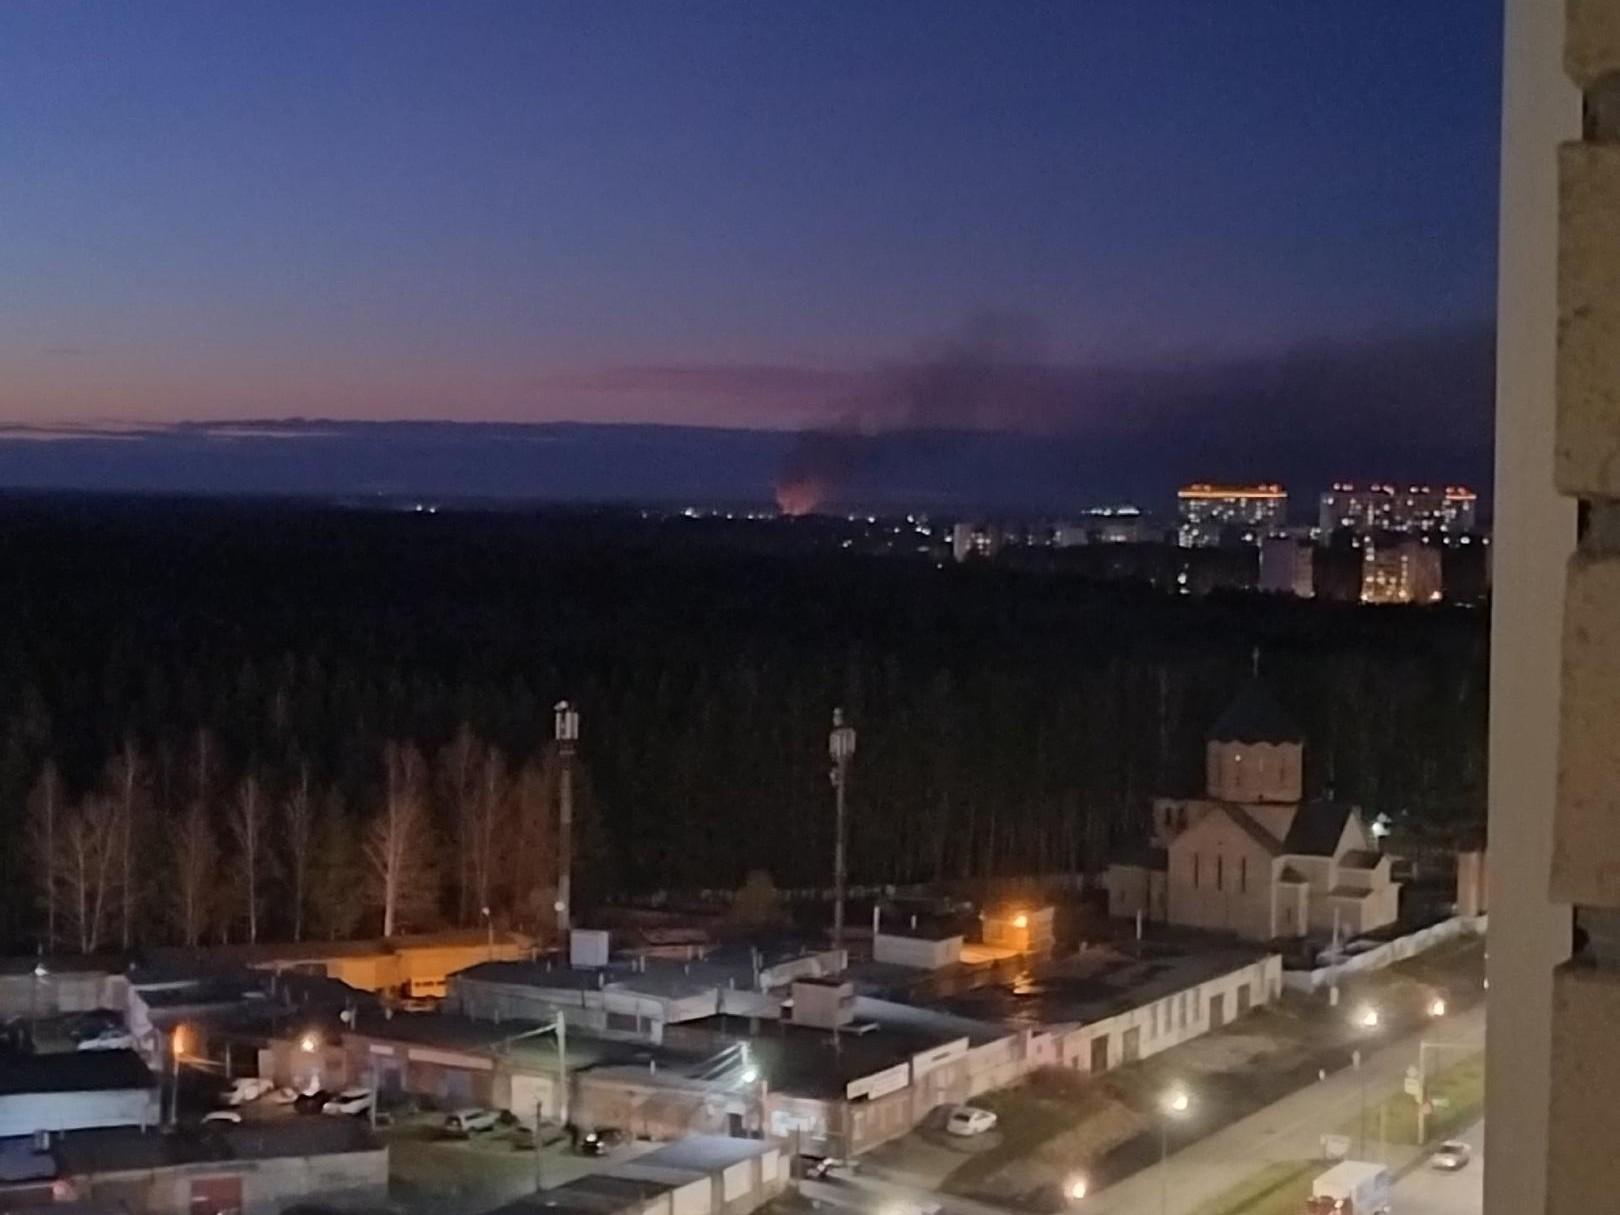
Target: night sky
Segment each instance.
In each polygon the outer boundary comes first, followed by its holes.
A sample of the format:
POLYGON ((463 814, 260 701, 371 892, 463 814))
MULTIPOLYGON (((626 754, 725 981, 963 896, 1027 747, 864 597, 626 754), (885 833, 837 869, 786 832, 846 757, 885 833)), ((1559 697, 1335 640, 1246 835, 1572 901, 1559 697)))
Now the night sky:
POLYGON ((0 14, 0 415, 20 428, 278 418, 688 424, 763 429, 1001 428, 1108 444, 1155 486, 1186 471, 1319 476, 1323 446, 1336 445, 1351 476, 1451 476, 1488 469, 1489 333, 1494 291, 1500 5, 1476 0, 1004 2, 758 2, 142 3, 9 0, 0 14), (1344 445, 1367 431, 1393 436, 1390 458, 1344 445), (1257 421, 1285 432, 1253 450, 1257 421))

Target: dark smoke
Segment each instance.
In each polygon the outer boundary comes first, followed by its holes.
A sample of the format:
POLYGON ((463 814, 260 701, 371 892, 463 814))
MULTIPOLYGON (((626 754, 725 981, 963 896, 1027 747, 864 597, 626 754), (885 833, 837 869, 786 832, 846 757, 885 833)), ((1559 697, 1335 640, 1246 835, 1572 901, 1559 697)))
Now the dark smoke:
POLYGON ((935 487, 943 496, 993 499, 1010 490, 999 434, 1043 436, 1044 475, 1073 485, 1071 507, 1112 497, 1156 498, 1186 480, 1276 479, 1306 495, 1339 478, 1489 483, 1494 385, 1493 337, 1487 328, 1300 345, 1270 357, 1188 358, 1162 364, 1082 367, 1045 364, 1014 326, 981 326, 911 365, 873 372, 863 396, 845 411, 842 425, 801 434, 782 464, 777 487, 797 494, 796 503, 850 500, 893 502, 912 484, 929 480, 942 465, 983 467, 984 483, 935 487))

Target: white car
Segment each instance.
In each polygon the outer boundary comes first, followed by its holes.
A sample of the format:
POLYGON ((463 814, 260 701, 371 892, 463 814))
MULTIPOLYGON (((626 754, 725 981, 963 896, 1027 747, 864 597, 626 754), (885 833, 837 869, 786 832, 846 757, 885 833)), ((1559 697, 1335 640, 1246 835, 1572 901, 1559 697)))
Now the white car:
POLYGON ((330 1115, 358 1115, 366 1113, 372 1108, 375 1098, 372 1090, 364 1087, 351 1087, 343 1090, 323 1104, 322 1113, 330 1115))
POLYGON ((254 1077, 239 1077, 232 1082, 231 1086, 222 1097, 227 1106, 238 1106, 264 1097, 273 1090, 273 1081, 268 1078, 254 1077))
POLYGON ((972 1106, 962 1105, 954 1108, 946 1120, 946 1131, 953 1135, 966 1137, 982 1134, 993 1130, 997 1124, 997 1115, 992 1111, 972 1106))
POLYGON ((1465 1141, 1444 1141, 1430 1159, 1430 1167, 1442 1171, 1457 1171, 1466 1166, 1471 1159, 1471 1148, 1465 1141))
POLYGON ((235 1109, 217 1109, 206 1114, 201 1121, 205 1124, 213 1123, 222 1124, 240 1124, 244 1121, 240 1111, 235 1109))
POLYGON ((465 1135, 494 1129, 498 1120, 496 1112, 492 1110, 473 1107, 454 1111, 446 1116, 443 1127, 446 1132, 453 1135, 465 1135))
POLYGON ((125 1050, 134 1049, 136 1045, 134 1037, 126 1030, 117 1026, 100 1030, 93 1035, 80 1040, 77 1044, 77 1051, 125 1050))

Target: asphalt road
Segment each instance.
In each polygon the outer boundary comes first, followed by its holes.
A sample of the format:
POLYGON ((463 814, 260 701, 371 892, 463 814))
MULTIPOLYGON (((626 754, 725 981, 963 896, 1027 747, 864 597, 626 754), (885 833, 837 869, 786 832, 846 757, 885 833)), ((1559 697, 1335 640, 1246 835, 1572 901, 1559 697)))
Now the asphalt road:
MULTIPOLYGON (((1173 1146, 1167 1169, 1154 1165, 1076 1204, 1073 1215, 1138 1215, 1163 1208, 1167 1215, 1190 1215, 1203 1205, 1224 1195, 1270 1163, 1310 1159, 1319 1156, 1321 1135, 1356 1120, 1365 1100, 1370 1106, 1400 1090, 1407 1068, 1417 1060, 1419 1036, 1410 1036, 1368 1051, 1361 1071, 1347 1069, 1279 1101, 1178 1151, 1173 1146)), ((1006 1208, 909 1187, 872 1169, 846 1182, 805 1182, 801 1191, 820 1205, 848 1210, 913 1215, 938 1209, 946 1215, 1006 1215, 1006 1208)), ((1397 1185, 1399 1215, 1478 1215, 1481 1208, 1483 1125, 1478 1123, 1465 1137, 1476 1146, 1476 1158, 1457 1174, 1440 1174, 1421 1166, 1397 1185)), ((1456 1017, 1422 1035, 1454 1043, 1484 1044, 1485 1010, 1483 1006, 1456 1017)), ((1384 1148, 1370 1137, 1365 1157, 1399 1168, 1414 1159, 1413 1146, 1384 1148)))
POLYGON ((1483 1203, 1484 1149, 1485 1124, 1481 1120, 1459 1137, 1473 1147, 1473 1157, 1468 1165, 1454 1173, 1439 1172, 1422 1165, 1396 1184, 1394 1191, 1396 1215, 1480 1215, 1483 1203))
MULTIPOLYGON (((1181 1150, 1172 1149, 1167 1176, 1163 1166, 1153 1165, 1087 1199, 1083 1215, 1132 1215, 1159 1210, 1162 1200, 1167 1215, 1188 1215, 1202 1205, 1225 1194, 1271 1162, 1307 1160, 1319 1156, 1321 1135, 1357 1119, 1365 1093, 1369 1106, 1400 1090, 1407 1067, 1416 1062, 1418 1037, 1412 1036, 1369 1051, 1360 1072, 1348 1069, 1293 1094, 1181 1150)), ((1484 1044, 1485 1010, 1482 1006, 1448 1020, 1423 1036, 1451 1041, 1484 1044)), ((1366 1157, 1398 1166, 1412 1157, 1413 1148, 1383 1150, 1374 1137, 1368 1140, 1366 1157)), ((1376 1127, 1369 1126, 1369 1136, 1376 1136, 1376 1127)))

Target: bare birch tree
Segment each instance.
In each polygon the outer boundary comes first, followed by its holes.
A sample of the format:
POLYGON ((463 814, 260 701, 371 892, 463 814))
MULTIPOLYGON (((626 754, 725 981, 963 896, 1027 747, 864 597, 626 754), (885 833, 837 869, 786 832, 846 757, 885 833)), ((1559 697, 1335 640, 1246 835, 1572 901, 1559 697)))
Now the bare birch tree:
POLYGON ((422 923, 431 913, 436 894, 432 834, 427 812, 423 760, 413 747, 390 742, 385 747, 385 800, 370 824, 364 848, 372 902, 382 909, 383 936, 392 937, 404 926, 422 923))
POLYGON ((462 924, 470 923, 478 908, 487 904, 475 900, 474 854, 476 849, 477 825, 483 746, 464 721, 452 740, 438 753, 436 781, 456 850, 457 921, 462 924))
POLYGON ((249 943, 257 943, 259 924, 259 899, 262 877, 266 862, 265 836, 267 809, 257 776, 250 770, 238 786, 229 817, 230 832, 236 847, 236 859, 241 881, 240 891, 244 899, 249 943))
POLYGON ((174 868, 172 891, 172 921, 178 937, 185 946, 194 947, 199 944, 208 926, 212 911, 218 850, 212 822, 206 804, 194 799, 187 808, 173 842, 174 868))
POLYGON ((127 951, 133 944, 139 897, 139 886, 135 877, 135 842, 140 830, 147 793, 146 765, 134 743, 133 736, 126 735, 120 749, 108 763, 106 781, 110 797, 116 809, 120 898, 120 946, 127 951))
POLYGON ((66 908, 81 953, 93 953, 101 947, 110 905, 116 894, 118 835, 118 811, 111 799, 90 796, 63 815, 55 865, 66 895, 66 908))
POLYGON ((55 951, 58 943, 58 893, 60 884, 57 845, 61 795, 60 780, 54 762, 47 759, 29 797, 29 854, 32 862, 31 871, 35 877, 46 915, 45 946, 48 951, 55 951))
POLYGON ((311 852, 315 826, 310 789, 310 774, 308 761, 299 761, 296 780, 283 802, 283 825, 287 864, 286 873, 292 908, 292 934, 295 942, 303 939, 306 905, 310 894, 311 852))

